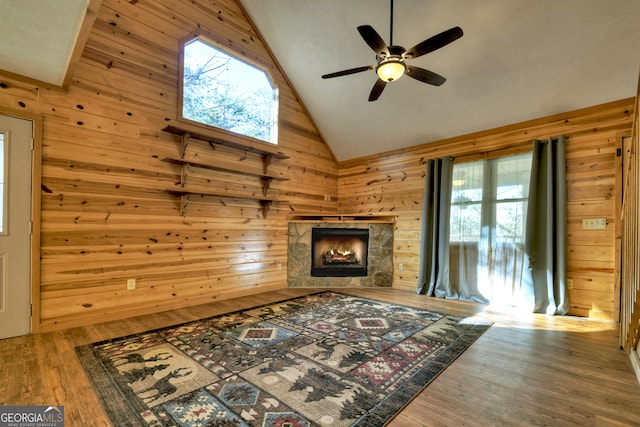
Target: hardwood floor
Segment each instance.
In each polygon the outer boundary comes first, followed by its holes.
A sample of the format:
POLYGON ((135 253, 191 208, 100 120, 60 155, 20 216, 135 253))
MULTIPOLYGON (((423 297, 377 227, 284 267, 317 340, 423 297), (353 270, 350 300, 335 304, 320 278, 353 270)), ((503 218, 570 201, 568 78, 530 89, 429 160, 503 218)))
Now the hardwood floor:
MULTIPOLYGON (((342 292, 463 315, 475 315, 495 321, 494 325, 410 403, 389 425, 398 426, 626 426, 640 425, 640 387, 627 356, 617 345, 617 326, 613 323, 568 317, 549 317, 465 302, 437 300, 405 291, 376 288, 361 289, 337 289, 342 292)), ((0 405, 64 405, 66 426, 111 426, 75 355, 75 346, 135 333, 315 292, 319 289, 285 289, 277 291, 184 309, 49 333, 0 340, 0 405)))

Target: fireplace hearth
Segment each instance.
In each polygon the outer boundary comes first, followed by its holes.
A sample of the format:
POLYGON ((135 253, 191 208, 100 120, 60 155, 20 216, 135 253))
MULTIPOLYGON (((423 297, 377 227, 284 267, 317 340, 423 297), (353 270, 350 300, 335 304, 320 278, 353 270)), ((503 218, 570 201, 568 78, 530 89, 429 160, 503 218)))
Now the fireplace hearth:
POLYGON ((368 272, 367 266, 369 235, 369 229, 349 228, 312 228, 311 274, 314 277, 354 277, 367 276, 368 272))

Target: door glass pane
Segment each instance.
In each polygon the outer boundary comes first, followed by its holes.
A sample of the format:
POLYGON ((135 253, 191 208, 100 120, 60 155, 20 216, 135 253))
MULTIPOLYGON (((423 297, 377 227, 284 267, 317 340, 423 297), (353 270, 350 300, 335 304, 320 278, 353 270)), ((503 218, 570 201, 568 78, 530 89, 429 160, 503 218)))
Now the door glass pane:
POLYGON ((531 153, 497 159, 497 200, 522 199, 528 198, 531 164, 531 153))
POLYGON ((526 201, 512 201, 508 202, 498 202, 496 205, 496 217, 501 220, 496 222, 496 243, 524 243, 525 233, 526 210, 527 206, 526 201))
POLYGON ((6 223, 6 192, 5 190, 7 181, 6 152, 6 144, 5 133, 0 132, 0 234, 6 234, 7 230, 6 223))
POLYGON ((497 159, 496 163, 497 171, 496 205, 496 242, 501 243, 523 243, 525 236, 525 227, 531 164, 531 153, 497 159))
POLYGON ((454 165, 452 187, 451 209, 450 216, 450 242, 479 242, 481 233, 481 212, 483 196, 483 181, 485 161, 474 162, 454 165))

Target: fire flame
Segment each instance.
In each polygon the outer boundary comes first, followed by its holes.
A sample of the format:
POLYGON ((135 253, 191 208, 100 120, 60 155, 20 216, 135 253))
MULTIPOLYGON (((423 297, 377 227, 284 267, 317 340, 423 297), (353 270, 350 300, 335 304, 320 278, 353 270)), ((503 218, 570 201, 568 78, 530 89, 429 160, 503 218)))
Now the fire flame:
POLYGON ((353 252, 351 250, 347 249, 332 249, 329 251, 329 255, 338 255, 342 256, 351 255, 353 252))

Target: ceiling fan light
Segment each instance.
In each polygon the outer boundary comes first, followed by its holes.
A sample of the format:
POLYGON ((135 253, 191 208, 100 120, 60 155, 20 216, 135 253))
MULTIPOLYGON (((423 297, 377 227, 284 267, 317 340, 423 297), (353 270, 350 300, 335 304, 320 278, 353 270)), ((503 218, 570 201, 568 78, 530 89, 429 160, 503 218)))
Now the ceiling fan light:
POLYGON ((394 81, 400 78, 404 74, 406 67, 403 61, 394 59, 390 59, 381 63, 376 69, 376 72, 380 79, 386 82, 394 81))

